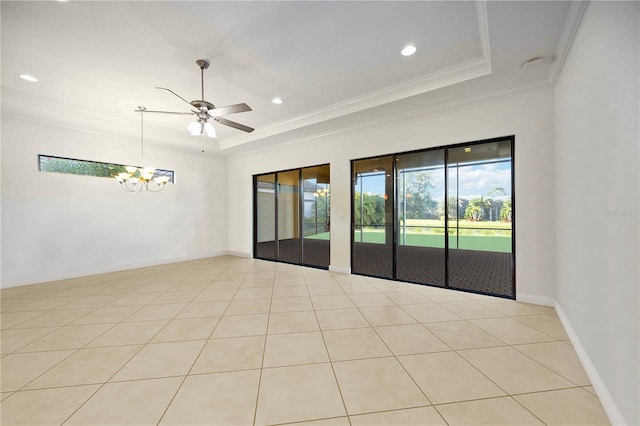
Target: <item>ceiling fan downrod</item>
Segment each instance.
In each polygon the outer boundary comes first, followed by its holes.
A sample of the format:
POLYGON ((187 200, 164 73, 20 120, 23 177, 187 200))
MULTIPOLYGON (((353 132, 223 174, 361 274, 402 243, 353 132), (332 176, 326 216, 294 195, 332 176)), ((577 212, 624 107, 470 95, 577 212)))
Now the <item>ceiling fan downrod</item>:
POLYGON ((205 101, 204 100, 204 70, 209 68, 208 67, 210 66, 210 62, 207 60, 203 59, 199 59, 195 61, 197 65, 198 65, 201 70, 201 100, 205 101))

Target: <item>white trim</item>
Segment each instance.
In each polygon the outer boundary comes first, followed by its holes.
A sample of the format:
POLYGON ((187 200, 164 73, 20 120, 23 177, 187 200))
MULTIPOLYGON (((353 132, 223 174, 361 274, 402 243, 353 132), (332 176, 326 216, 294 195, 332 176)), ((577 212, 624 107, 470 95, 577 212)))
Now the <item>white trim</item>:
POLYGON ((242 252, 226 250, 226 255, 239 257, 246 258, 252 258, 252 256, 250 252, 242 252))
POLYGON ((479 36, 483 57, 490 66, 491 63, 491 52, 489 31, 488 18, 487 5, 487 1, 483 0, 476 0, 476 10, 478 22, 479 36))
POLYGON ((502 89, 431 105, 408 111, 404 111, 396 114, 387 114, 382 117, 378 117, 352 124, 339 127, 335 127, 328 131, 318 132, 314 132, 310 134, 297 137, 294 135, 286 140, 270 144, 266 144, 256 145, 252 148, 243 147, 242 151, 228 153, 228 158, 235 158, 242 157, 249 153, 254 153, 270 151, 275 147, 280 147, 298 144, 299 143, 366 128, 377 126, 384 126, 388 123, 398 122, 399 120, 410 119, 421 115, 430 116, 437 114, 447 113, 448 110, 464 108, 472 108, 479 104, 494 100, 499 100, 529 92, 544 90, 552 90, 552 86, 546 80, 522 87, 510 88, 502 89))
POLYGON ((554 87, 558 79, 567 57, 570 51, 573 41, 578 30, 589 1, 572 1, 569 8, 557 46, 553 62, 551 65, 549 75, 549 81, 554 87))
POLYGON ((612 425, 626 425, 624 419, 614 401, 605 386, 596 369, 565 314, 560 304, 556 300, 555 309, 562 324, 569 337, 577 355, 581 362, 591 382, 610 421, 612 425))
POLYGON ((491 74, 491 66, 484 57, 470 61, 417 79, 408 81, 392 86, 324 108, 320 109, 260 128, 249 134, 236 136, 220 141, 220 149, 222 153, 228 149, 273 136, 361 111, 404 99, 413 96, 439 89, 491 74))
POLYGON ((77 270, 71 273, 55 275, 45 275, 26 280, 22 279, 12 280, 3 280, 0 288, 4 289, 21 286, 77 278, 108 273, 124 271, 128 270, 162 265, 166 264, 217 257, 227 255, 228 251, 218 251, 207 254, 203 254, 161 259, 147 262, 134 263, 116 266, 117 269, 111 268, 102 268, 82 270, 77 270))
POLYGON ((344 274, 351 274, 350 269, 350 267, 342 267, 330 265, 329 267, 329 271, 332 272, 344 274))
POLYGON ((554 307, 556 303, 555 299, 550 297, 536 295, 516 292, 516 300, 519 302, 529 303, 533 304, 546 306, 550 307, 554 307))

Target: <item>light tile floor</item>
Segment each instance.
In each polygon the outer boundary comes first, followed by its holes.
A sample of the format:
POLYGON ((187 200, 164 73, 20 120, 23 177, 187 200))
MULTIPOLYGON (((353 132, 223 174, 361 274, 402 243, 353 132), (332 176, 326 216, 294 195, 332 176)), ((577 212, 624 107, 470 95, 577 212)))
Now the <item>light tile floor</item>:
POLYGON ((328 425, 509 424, 608 424, 607 418, 553 308, 454 291, 236 257, 227 256, 6 289, 1 292, 2 320, 1 424, 175 424, 283 424, 309 422, 328 425))

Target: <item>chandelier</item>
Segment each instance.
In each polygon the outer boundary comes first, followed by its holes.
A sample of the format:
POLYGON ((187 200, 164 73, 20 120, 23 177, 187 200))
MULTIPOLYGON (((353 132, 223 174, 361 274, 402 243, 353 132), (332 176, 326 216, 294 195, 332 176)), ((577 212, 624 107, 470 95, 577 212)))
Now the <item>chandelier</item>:
POLYGON ((169 180, 169 176, 154 176, 156 169, 152 167, 144 167, 144 113, 147 107, 139 106, 137 111, 140 112, 141 122, 141 167, 129 166, 125 166, 126 172, 119 173, 115 177, 116 181, 120 183, 122 189, 128 192, 158 192, 164 189, 169 180))

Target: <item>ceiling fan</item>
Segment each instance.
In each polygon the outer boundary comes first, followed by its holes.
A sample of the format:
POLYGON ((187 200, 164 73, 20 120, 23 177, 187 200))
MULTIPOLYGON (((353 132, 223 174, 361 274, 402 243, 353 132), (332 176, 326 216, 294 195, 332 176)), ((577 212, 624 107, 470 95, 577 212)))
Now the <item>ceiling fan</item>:
POLYGON ((247 104, 243 103, 220 107, 216 107, 213 103, 204 100, 204 70, 208 68, 210 64, 208 60, 202 59, 198 59, 196 62, 201 71, 201 89, 202 99, 189 102, 184 98, 169 89, 160 87, 155 88, 169 92, 188 104, 192 108, 190 112, 157 111, 151 110, 136 110, 136 112, 184 115, 194 115, 196 120, 187 127, 191 135, 197 136, 206 133, 208 137, 213 138, 217 137, 215 129, 209 120, 247 132, 251 132, 255 129, 227 119, 221 116, 242 112, 253 111, 247 104))

